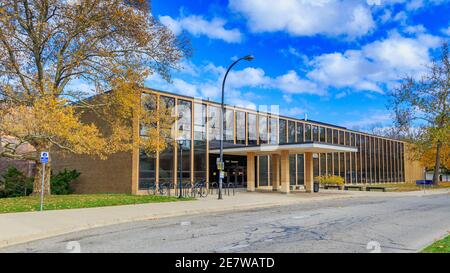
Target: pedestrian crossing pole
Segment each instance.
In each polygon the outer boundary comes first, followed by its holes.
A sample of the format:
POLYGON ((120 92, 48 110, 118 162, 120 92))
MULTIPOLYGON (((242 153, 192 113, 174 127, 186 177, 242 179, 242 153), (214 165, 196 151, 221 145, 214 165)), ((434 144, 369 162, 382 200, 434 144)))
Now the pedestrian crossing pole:
POLYGON ((40 161, 42 165, 42 181, 41 186, 40 205, 40 211, 43 211, 44 202, 44 198, 45 180, 45 169, 47 162, 48 164, 49 157, 49 153, 47 152, 41 152, 40 157, 40 161))

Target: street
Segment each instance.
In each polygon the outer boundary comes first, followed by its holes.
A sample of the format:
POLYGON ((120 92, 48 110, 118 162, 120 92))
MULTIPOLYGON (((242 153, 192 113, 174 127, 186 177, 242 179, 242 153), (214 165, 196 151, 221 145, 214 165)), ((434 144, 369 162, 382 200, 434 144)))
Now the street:
POLYGON ((396 197, 388 196, 361 197, 348 199, 326 200, 309 203, 243 211, 179 217, 135 222, 104 227, 64 235, 0 249, 0 252, 67 252, 75 246, 80 247, 74 249, 83 252, 363 252, 379 251, 384 252, 415 252, 450 231, 450 194, 396 197))

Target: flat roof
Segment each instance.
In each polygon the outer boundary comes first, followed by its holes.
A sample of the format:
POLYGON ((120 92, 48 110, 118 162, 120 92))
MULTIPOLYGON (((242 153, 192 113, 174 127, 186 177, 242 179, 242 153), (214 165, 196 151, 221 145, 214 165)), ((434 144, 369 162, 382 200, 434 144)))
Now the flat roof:
MULTIPOLYGON (((266 144, 249 146, 237 147, 227 147, 223 149, 223 154, 228 155, 245 155, 249 152, 253 152, 260 155, 267 154, 279 154, 283 151, 288 150, 290 154, 296 154, 308 152, 317 153, 347 152, 356 152, 359 150, 355 147, 347 146, 324 143, 312 142, 305 142, 301 143, 277 144, 266 144)), ((220 154, 220 149, 211 149, 210 153, 216 154, 220 154)))

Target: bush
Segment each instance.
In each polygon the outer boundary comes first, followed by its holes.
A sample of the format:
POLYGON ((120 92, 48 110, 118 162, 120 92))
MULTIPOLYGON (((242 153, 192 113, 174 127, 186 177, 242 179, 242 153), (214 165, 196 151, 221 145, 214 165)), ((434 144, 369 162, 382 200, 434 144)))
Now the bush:
POLYGON ((51 194, 60 195, 65 195, 70 194, 74 192, 73 188, 70 185, 70 183, 80 176, 81 173, 75 170, 67 171, 65 168, 61 173, 61 171, 57 174, 51 176, 51 194))
POLYGON ((342 177, 333 175, 323 175, 321 176, 317 176, 316 179, 320 184, 325 185, 336 185, 340 186, 344 185, 344 180, 342 177))
POLYGON ((0 177, 0 197, 13 197, 26 196, 32 193, 33 185, 33 178, 27 177, 19 170, 15 167, 9 167, 0 177))

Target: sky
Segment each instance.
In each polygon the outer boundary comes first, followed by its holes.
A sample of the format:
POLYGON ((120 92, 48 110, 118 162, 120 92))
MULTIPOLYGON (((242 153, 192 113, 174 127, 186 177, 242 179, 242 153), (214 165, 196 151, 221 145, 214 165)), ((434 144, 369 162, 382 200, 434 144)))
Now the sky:
POLYGON ((166 91, 198 98, 219 101, 222 79, 228 66, 237 58, 250 54, 255 58, 252 62, 241 61, 234 67, 227 80, 225 104, 263 110, 278 109, 280 114, 300 118, 307 114, 309 119, 344 126, 351 129, 366 130, 372 126, 388 126, 393 122, 388 108, 388 92, 397 86, 400 79, 407 75, 418 78, 426 72, 426 66, 438 52, 443 42, 450 40, 450 0, 281 0, 275 1, 253 0, 191 0, 187 1, 177 0, 164 1, 152 0, 152 13, 175 34, 189 38, 193 51, 192 57, 182 61, 179 70, 172 71, 172 81, 168 83, 155 73, 146 80, 146 86, 166 91))

